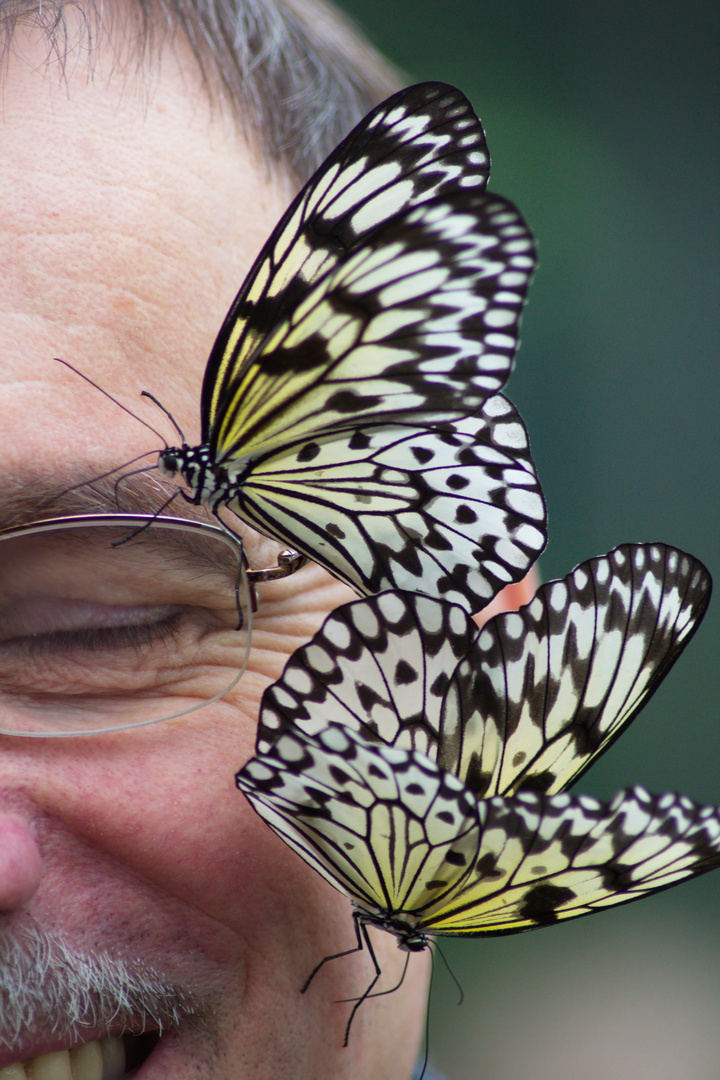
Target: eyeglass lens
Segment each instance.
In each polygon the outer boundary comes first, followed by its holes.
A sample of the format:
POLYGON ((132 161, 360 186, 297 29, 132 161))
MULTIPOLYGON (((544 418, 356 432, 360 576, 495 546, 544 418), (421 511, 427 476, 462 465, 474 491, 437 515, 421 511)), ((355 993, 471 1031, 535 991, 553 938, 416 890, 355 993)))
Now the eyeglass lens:
POLYGON ((80 528, 60 527, 29 535, 0 537, 0 732, 18 734, 78 734, 135 726, 173 717, 196 708, 225 693, 247 663, 248 633, 238 627, 239 551, 217 533, 199 529, 174 529, 155 523, 132 536, 127 526, 97 524, 80 528))

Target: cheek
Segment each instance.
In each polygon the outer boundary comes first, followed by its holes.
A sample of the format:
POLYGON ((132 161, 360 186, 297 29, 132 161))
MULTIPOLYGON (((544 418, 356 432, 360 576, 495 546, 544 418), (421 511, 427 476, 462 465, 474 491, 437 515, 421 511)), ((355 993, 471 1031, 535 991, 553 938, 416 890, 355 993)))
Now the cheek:
POLYGON ((99 739, 96 753, 73 765, 73 785, 63 785, 63 819, 77 836, 101 851, 114 866, 224 924, 247 933, 262 932, 262 925, 293 920, 292 908, 318 904, 318 895, 334 894, 258 817, 235 785, 235 773, 253 752, 255 732, 254 710, 238 720, 239 710, 223 703, 209 708, 201 721, 171 722, 133 734, 128 732, 99 739))

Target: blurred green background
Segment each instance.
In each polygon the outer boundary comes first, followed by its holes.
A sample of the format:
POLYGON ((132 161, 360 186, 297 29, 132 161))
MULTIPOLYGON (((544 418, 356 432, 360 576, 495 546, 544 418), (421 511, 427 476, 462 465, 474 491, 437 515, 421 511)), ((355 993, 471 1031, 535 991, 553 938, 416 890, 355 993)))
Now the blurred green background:
MULTIPOLYGON (((572 2, 568 0, 340 0, 339 5, 413 81, 440 78, 464 89, 485 124, 493 162, 491 187, 516 201, 537 235, 541 259, 523 324, 523 342, 508 392, 527 422, 550 513, 550 543, 540 565, 545 579, 565 575, 577 562, 630 540, 663 540, 701 557, 720 585, 720 456, 718 302, 718 56, 720 9, 716 2, 572 2)), ((442 946, 467 994, 464 1006, 455 1008, 456 991, 437 963, 430 1019, 431 1056, 455 1080, 720 1080, 720 872, 715 872, 651 899, 538 933, 442 946)), ((603 798, 630 784, 684 792, 699 801, 720 803, 720 600, 717 596, 698 635, 636 723, 580 783, 580 789, 603 798)))

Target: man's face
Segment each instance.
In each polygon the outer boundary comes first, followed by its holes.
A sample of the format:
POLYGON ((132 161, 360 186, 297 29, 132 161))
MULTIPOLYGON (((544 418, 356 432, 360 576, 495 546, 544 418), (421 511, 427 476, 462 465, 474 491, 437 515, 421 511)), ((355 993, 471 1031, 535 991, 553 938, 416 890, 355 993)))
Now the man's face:
MULTIPOLYGON (((114 969, 154 975, 190 1013, 155 1048, 137 1073, 138 1080, 328 1078, 397 1078, 409 1073, 421 1032, 428 957, 412 956, 404 986, 391 997, 366 1002, 355 1020, 348 1050, 341 1047, 349 1006, 337 1002, 360 995, 373 973, 367 953, 326 964, 304 996, 298 990, 321 957, 354 946, 349 902, 328 886, 269 831, 235 789, 234 773, 252 753, 259 698, 295 647, 312 635, 326 613, 351 595, 316 566, 262 588, 249 670, 230 696, 186 718, 135 731, 67 740, 0 739, 0 934, 7 943, 24 941, 27 929, 44 930, 70 952, 69 967, 56 964, 58 983, 67 983, 74 959, 101 956, 114 969)), ((163 51, 161 66, 145 76, 112 74, 110 49, 102 51, 91 80, 80 51, 69 56, 66 82, 28 35, 17 36, 5 80, 0 119, 0 411, 3 453, 1 519, 21 505, 27 521, 48 513, 31 502, 39 478, 60 490, 160 445, 153 434, 52 358, 63 357, 176 441, 163 416, 138 397, 147 388, 172 412, 191 442, 199 437, 198 401, 203 365, 226 308, 288 199, 217 110, 211 111, 182 47, 163 51)), ((82 1034, 52 1033, 58 1015, 40 1016, 10 1049, 0 1049, 0 1066, 118 1033, 112 1000, 101 1006, 96 1025, 82 1034)), ((387 988, 399 978, 405 958, 389 935, 373 935, 387 988)), ((267 545, 249 546, 254 566, 273 560, 267 545)), ((0 1017, 0 1034, 12 1041, 13 1019, 0 1017)))

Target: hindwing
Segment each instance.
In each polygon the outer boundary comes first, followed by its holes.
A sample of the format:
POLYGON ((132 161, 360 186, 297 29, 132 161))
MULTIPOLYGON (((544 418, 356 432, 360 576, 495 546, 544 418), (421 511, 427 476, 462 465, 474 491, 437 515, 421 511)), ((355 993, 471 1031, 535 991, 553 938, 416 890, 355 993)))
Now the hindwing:
POLYGON ((685 797, 672 794, 653 796, 639 786, 619 792, 609 804, 584 795, 544 795, 534 792, 521 792, 512 797, 488 799, 483 831, 472 871, 444 895, 417 908, 418 929, 430 933, 498 935, 525 931, 634 900, 720 866, 720 808, 700 805, 685 797))
POLYGON ((651 796, 640 787, 621 792, 608 804, 589 797, 522 791, 511 797, 476 800, 459 780, 419 753, 365 741, 358 733, 335 724, 313 735, 288 729, 267 753, 250 760, 237 775, 237 783, 260 816, 323 877, 353 900, 365 918, 399 934, 501 934, 519 932, 638 898, 720 865, 720 808, 701 806, 676 795, 651 796))
POLYGON ((529 452, 525 430, 514 408, 499 394, 481 408, 479 417, 445 424, 438 431, 414 425, 364 426, 275 454, 260 460, 229 506, 259 530, 333 568, 333 572, 360 593, 375 593, 391 587, 439 594, 475 610, 485 606, 504 585, 524 577, 545 544, 545 506, 529 452))

